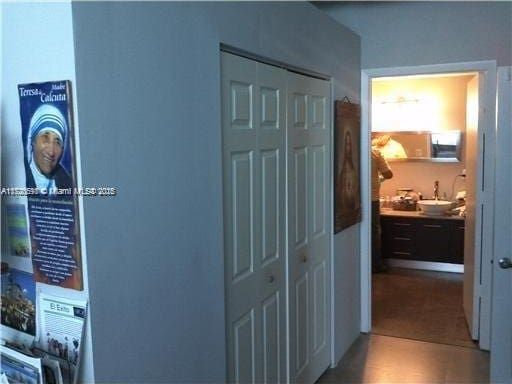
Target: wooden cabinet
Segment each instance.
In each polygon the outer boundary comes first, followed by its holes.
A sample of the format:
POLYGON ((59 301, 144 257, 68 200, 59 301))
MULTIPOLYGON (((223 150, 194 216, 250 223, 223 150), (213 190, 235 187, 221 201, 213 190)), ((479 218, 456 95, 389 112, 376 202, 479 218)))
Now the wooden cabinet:
POLYGON ((464 242, 464 221, 458 219, 438 218, 410 217, 381 215, 382 239, 382 246, 383 256, 387 258, 392 258, 446 263, 463 264, 464 242))
POLYGON ((457 263, 462 265, 464 262, 464 236, 465 224, 463 220, 454 222, 455 229, 452 243, 453 249, 453 254, 457 263))

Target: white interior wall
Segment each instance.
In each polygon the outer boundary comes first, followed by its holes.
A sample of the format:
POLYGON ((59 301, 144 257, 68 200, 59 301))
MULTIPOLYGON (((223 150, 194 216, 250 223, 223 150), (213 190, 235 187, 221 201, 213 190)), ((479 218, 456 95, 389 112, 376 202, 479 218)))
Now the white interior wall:
MULTIPOLYGON (((2 174, 1 185, 7 187, 25 187, 25 176, 17 84, 58 80, 71 80, 73 95, 73 106, 77 147, 76 157, 79 181, 80 175, 79 129, 77 115, 76 88, 71 5, 70 0, 57 3, 2 3, 3 8, 1 21, 2 41, 2 58, 1 141, 1 162, 2 174)), ((37 283, 35 288, 50 294, 82 300, 88 298, 88 286, 87 253, 83 243, 82 248, 84 291, 78 291, 37 283)), ((78 382, 87 383, 94 383, 94 377, 90 323, 88 315, 84 339, 81 364, 78 382)), ((6 232, 2 232, 2 260, 8 261, 11 267, 31 272, 32 267, 30 258, 8 257, 7 250, 6 232)), ((2 197, 2 204, 13 202, 26 203, 26 197, 2 197)), ((82 240, 84 240, 84 213, 80 207, 82 240)))
MULTIPOLYGON (((332 77, 333 100, 347 96, 354 102, 359 102, 360 86, 359 38, 307 2, 125 2, 73 2, 73 13, 78 99, 82 132, 81 141, 83 180, 86 185, 114 185, 120 193, 112 200, 89 199, 84 202, 87 215, 95 218, 86 227, 93 316, 95 371, 97 381, 162 381, 225 382, 224 290, 220 86, 220 43, 266 58, 332 77)), ((359 309, 359 224, 334 236, 333 272, 334 360, 338 360, 358 335, 360 324, 359 309)))
POLYGON ((336 20, 349 28, 361 37, 361 65, 363 69, 477 61, 488 60, 496 60, 498 66, 508 65, 512 64, 512 1, 416 1, 409 2, 401 1, 373 1, 371 2, 319 2, 315 4, 336 20))

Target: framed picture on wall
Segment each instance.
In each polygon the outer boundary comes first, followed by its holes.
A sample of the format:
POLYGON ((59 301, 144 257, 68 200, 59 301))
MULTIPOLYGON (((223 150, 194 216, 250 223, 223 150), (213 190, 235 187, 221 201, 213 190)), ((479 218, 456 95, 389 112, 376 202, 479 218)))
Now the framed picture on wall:
POLYGON ((360 172, 360 155, 361 151, 360 144, 360 105, 351 103, 347 98, 335 101, 335 121, 334 146, 334 233, 338 233, 344 229, 361 221, 360 172))

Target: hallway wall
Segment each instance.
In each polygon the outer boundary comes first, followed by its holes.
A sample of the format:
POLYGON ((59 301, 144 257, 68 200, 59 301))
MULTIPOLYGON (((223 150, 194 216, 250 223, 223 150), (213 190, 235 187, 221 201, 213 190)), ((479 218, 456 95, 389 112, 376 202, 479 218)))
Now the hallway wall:
MULTIPOLYGON (((307 2, 204 2, 125 2, 76 2, 72 4, 76 62, 77 91, 80 115, 84 186, 116 186, 119 195, 111 199, 87 199, 84 210, 91 219, 87 224, 95 374, 97 382, 225 382, 224 277, 223 252, 220 74, 220 42, 267 58, 332 76, 334 99, 348 98, 357 102, 360 98, 360 42, 358 37, 307 2)), ((340 358, 359 333, 359 270, 359 225, 336 236, 334 247, 334 270, 335 357, 340 358)))
MULTIPOLYGON (((77 113, 74 53, 70 1, 63 1, 56 3, 0 3, 2 49, 0 82, 1 90, 1 187, 26 187, 25 180, 19 98, 17 84, 62 80, 70 80, 73 100, 74 122, 75 135, 79 136, 77 113)), ((27 205, 27 196, 2 196, 2 222, 1 245, 2 261, 8 262, 10 267, 32 273, 32 263, 30 258, 12 256, 8 248, 8 235, 5 210, 6 204, 17 203, 27 205)), ((88 300, 87 253, 82 243, 82 268, 84 279, 84 291, 78 291, 40 283, 36 283, 36 289, 48 294, 79 300, 88 300)), ((94 380, 90 320, 87 315, 85 334, 82 345, 80 368, 78 382, 89 383, 94 380)), ((76 155, 78 178, 80 177, 80 151, 76 155)), ((82 210, 79 215, 83 225, 84 216, 82 210)))
POLYGON ((443 1, 429 2, 356 2, 338 3, 320 2, 314 3, 335 19, 361 36, 361 64, 363 69, 430 64, 491 60, 496 60, 498 66, 510 65, 512 61, 512 1, 471 2, 461 1, 447 2, 443 1))

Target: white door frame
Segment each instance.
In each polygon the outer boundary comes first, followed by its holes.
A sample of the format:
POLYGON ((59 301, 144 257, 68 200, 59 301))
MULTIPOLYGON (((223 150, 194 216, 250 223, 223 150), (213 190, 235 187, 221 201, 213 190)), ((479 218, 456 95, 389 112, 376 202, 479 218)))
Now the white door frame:
POLYGON ((363 219, 361 225, 360 239, 361 257, 361 332, 367 333, 371 331, 371 224, 370 219, 371 203, 369 193, 371 187, 370 172, 371 163, 370 158, 370 140, 371 132, 370 128, 371 112, 371 80, 378 77, 467 72, 477 72, 485 77, 484 89, 479 90, 479 99, 483 101, 483 107, 485 115, 485 127, 478 127, 479 141, 485 133, 485 144, 487 149, 485 155, 479 152, 479 168, 484 167, 485 177, 485 192, 481 193, 478 200, 478 205, 484 204, 485 208, 484 213, 480 220, 488 224, 483 226, 480 248, 482 250, 479 271, 481 282, 479 291, 475 285, 475 294, 479 293, 483 299, 481 303, 480 334, 480 348, 489 350, 490 346, 490 310, 491 306, 492 262, 494 206, 494 172, 495 166, 493 153, 495 146, 495 129, 496 64, 495 60, 470 62, 370 69, 363 69, 361 73, 361 92, 362 114, 361 148, 369 148, 366 152, 361 152, 361 179, 363 219))
POLYGON ((492 383, 511 383, 512 374, 511 359, 512 328, 510 318, 512 311, 512 303, 510 302, 512 270, 503 270, 498 263, 498 259, 511 257, 510 240, 510 221, 512 214, 512 205, 510 199, 510 193, 512 189, 512 183, 509 176, 511 160, 510 145, 512 138, 510 127, 512 123, 512 66, 498 68, 498 105, 496 158, 496 201, 500 202, 500 214, 495 215, 494 270, 493 276, 492 337, 490 373, 490 379, 492 383))

